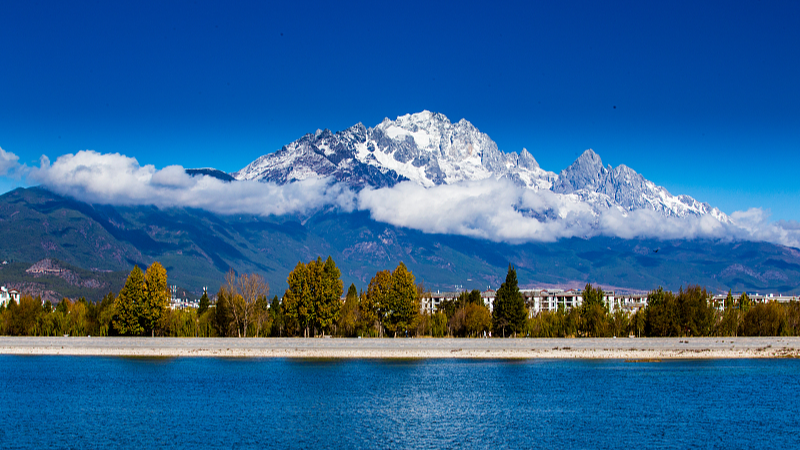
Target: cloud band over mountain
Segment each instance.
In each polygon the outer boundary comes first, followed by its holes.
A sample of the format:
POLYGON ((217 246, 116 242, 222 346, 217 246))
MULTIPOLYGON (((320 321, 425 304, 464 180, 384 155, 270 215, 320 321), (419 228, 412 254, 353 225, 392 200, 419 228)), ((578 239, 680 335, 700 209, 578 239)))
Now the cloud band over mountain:
POLYGON ((191 176, 180 166, 169 166, 159 170, 151 165, 140 165, 136 159, 123 155, 86 151, 60 156, 53 163, 43 156, 40 166, 31 168, 19 164, 13 153, 2 151, 3 171, 23 173, 29 183, 37 183, 57 193, 91 203, 119 205, 154 205, 162 208, 175 207, 198 208, 221 214, 247 214, 262 215, 309 214, 324 208, 336 208, 344 212, 367 211, 376 220, 429 233, 455 234, 501 242, 549 242, 572 237, 613 236, 625 239, 638 238, 683 239, 705 238, 763 241, 800 248, 800 224, 793 222, 769 222, 767 213, 759 209, 733 213, 731 223, 724 223, 710 215, 683 217, 666 217, 655 211, 643 209, 623 212, 613 207, 599 213, 575 198, 545 190, 533 190, 504 179, 488 179, 425 187, 407 181, 388 188, 354 190, 329 178, 313 178, 281 185, 270 182, 244 181, 226 182, 207 175, 191 176))

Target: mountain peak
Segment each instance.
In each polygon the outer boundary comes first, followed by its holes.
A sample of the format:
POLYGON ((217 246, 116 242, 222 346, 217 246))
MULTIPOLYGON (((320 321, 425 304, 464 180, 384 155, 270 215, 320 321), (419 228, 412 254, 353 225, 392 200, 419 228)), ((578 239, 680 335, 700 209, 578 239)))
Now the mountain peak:
POLYGON ((518 165, 523 168, 531 170, 539 168, 539 164, 536 160, 526 148, 523 148, 519 155, 518 161, 518 165))
POLYGON ((574 164, 579 164, 584 167, 591 166, 603 166, 602 160, 599 155, 590 148, 582 153, 576 160, 574 164))
POLYGON ((604 167, 600 156, 591 149, 587 149, 568 167, 561 172, 558 180, 553 189, 555 192, 568 194, 581 189, 590 188, 595 189, 600 186, 602 180, 609 171, 604 167))
POLYGON ((517 153, 506 153, 499 150, 495 142, 466 119, 453 123, 444 114, 424 110, 416 113, 398 116, 395 120, 385 119, 374 127, 368 128, 359 123, 345 130, 334 133, 327 129, 308 134, 274 153, 263 156, 233 175, 238 180, 260 180, 283 184, 311 178, 329 177, 354 189, 391 187, 399 182, 409 180, 425 187, 488 179, 507 179, 519 186, 569 195, 569 202, 584 202, 597 214, 610 208, 617 208, 622 212, 643 209, 653 210, 668 216, 681 216, 707 214, 711 208, 689 197, 674 196, 624 165, 615 168, 604 166, 599 154, 588 148, 568 167, 557 174, 541 169, 535 158, 525 149, 517 153))

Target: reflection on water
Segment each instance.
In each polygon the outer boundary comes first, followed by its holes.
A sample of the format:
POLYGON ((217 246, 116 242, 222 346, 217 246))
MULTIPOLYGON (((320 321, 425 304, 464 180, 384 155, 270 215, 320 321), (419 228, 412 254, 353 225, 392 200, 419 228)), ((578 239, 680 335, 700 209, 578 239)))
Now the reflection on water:
POLYGON ((481 448, 494 447, 580 448, 689 447, 775 448, 795 446, 800 422, 800 360, 712 360, 627 363, 603 360, 552 361, 498 360, 374 360, 46 357, 0 356, 0 421, 0 448, 127 447, 227 448, 234 447, 328 448, 399 447, 481 448))

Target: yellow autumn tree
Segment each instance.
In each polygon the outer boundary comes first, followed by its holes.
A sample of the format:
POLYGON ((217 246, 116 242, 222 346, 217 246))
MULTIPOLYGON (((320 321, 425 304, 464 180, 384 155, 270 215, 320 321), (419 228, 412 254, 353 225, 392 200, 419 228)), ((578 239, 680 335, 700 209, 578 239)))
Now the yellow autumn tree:
POLYGON ((145 332, 149 331, 153 337, 156 330, 159 326, 161 320, 164 316, 169 305, 169 294, 166 269, 158 262, 154 262, 147 268, 144 278, 146 291, 144 301, 140 311, 140 321, 145 332))

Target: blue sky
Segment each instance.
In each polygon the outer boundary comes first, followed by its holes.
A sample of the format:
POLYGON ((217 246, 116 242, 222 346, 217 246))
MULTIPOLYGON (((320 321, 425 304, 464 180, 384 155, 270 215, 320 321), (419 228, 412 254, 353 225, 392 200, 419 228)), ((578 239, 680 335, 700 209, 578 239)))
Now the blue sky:
MULTIPOLYGON (((51 158, 87 149, 136 157, 141 164, 208 166, 231 172, 317 128, 343 129, 359 122, 371 127, 383 119, 426 109, 443 113, 454 121, 467 118, 508 152, 528 148, 543 168, 559 172, 587 148, 594 148, 609 165, 627 164, 674 194, 688 194, 728 212, 756 207, 772 210, 772 219, 800 220, 800 82, 800 3, 796 2, 368 2, 359 3, 297 2, 22 2, 0 2, 0 147, 34 166, 43 154, 51 158)), ((21 182, 6 178, 0 182, 0 189, 6 190, 21 182)))

